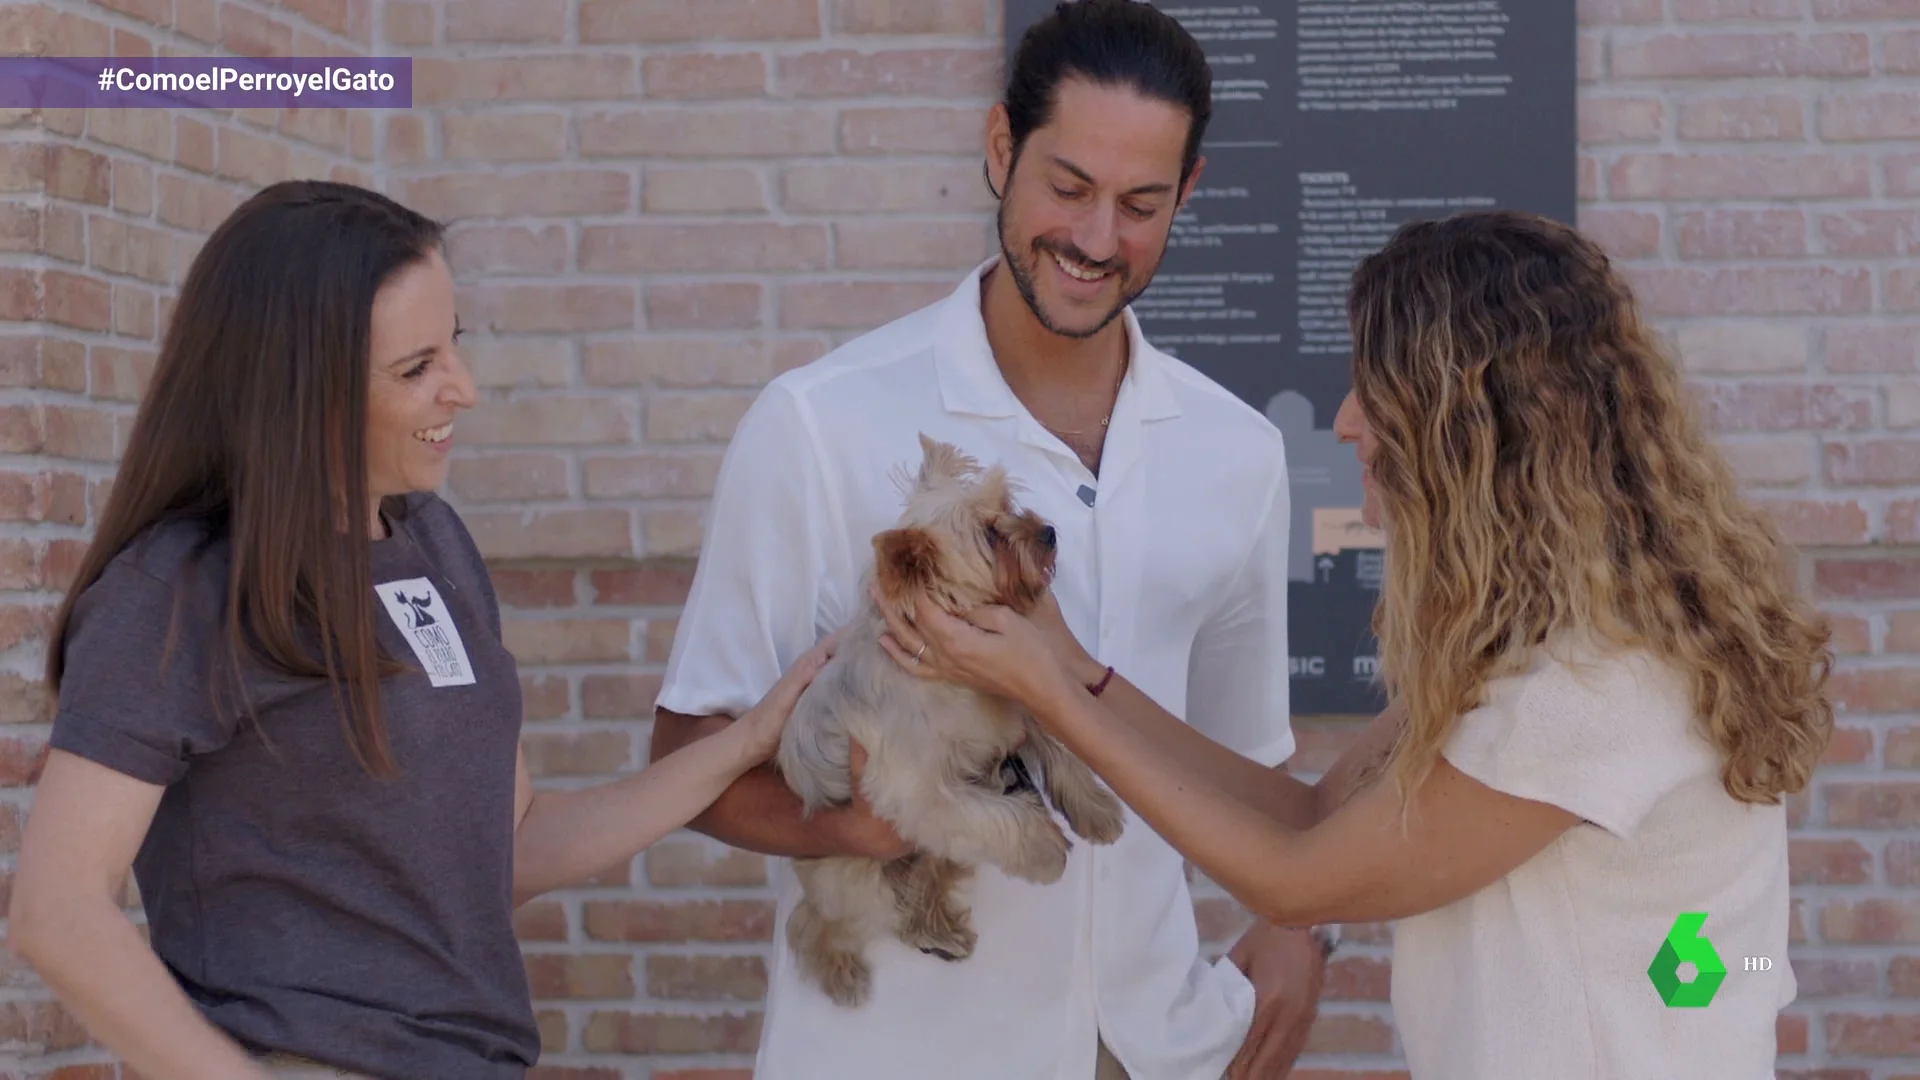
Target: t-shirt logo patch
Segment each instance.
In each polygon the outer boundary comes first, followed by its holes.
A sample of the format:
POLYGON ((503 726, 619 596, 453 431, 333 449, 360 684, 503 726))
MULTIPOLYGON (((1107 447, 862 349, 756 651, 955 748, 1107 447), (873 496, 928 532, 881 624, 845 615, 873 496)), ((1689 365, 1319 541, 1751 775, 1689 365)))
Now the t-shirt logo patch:
POLYGON ((384 583, 377 587, 377 592, 389 613, 408 641, 434 687, 472 685, 476 680, 457 628, 432 582, 425 577, 384 583))

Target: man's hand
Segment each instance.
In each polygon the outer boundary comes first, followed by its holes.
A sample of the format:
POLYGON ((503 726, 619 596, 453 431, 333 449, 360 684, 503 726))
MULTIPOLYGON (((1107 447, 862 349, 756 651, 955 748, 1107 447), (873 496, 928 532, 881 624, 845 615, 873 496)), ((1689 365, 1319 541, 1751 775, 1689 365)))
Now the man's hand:
POLYGON ((1229 1067, 1226 1080, 1279 1080, 1287 1075, 1303 1049, 1317 1014, 1327 961, 1325 952, 1310 930, 1281 928, 1260 920, 1243 935, 1228 952, 1229 959, 1247 975, 1255 989, 1255 1013, 1247 1038, 1229 1067))

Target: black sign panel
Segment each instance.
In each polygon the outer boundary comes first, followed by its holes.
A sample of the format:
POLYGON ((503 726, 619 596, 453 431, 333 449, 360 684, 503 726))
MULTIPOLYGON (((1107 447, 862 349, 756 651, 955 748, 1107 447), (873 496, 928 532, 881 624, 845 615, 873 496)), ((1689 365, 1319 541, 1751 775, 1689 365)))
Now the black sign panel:
MULTIPOLYGON (((1157 4, 1200 40, 1213 68, 1215 113, 1204 144, 1206 166, 1187 208, 1174 223, 1167 258, 1135 309, 1147 337, 1264 412, 1286 434, 1292 487, 1290 622, 1293 712, 1296 716, 1371 715, 1383 704, 1374 681, 1378 651, 1369 625, 1383 575, 1380 536, 1359 523, 1360 471, 1351 447, 1337 443, 1330 424, 1351 383, 1345 293, 1353 266, 1404 222, 1490 206, 1523 209, 1573 223, 1577 201, 1575 0, 1274 0, 1237 4, 1161 2, 1157 4)), ((1006 0, 1007 62, 1027 28, 1054 8, 1054 0, 1006 0)))

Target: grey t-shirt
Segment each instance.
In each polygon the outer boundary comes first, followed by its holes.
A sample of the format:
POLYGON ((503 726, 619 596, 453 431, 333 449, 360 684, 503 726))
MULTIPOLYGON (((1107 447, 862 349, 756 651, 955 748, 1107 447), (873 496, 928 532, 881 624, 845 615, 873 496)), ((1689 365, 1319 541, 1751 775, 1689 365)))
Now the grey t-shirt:
POLYGON ((378 635, 388 653, 417 669, 384 680, 381 688, 389 739, 403 775, 383 783, 362 772, 345 740, 333 694, 324 680, 291 680, 249 665, 245 685, 259 724, 237 709, 215 710, 208 666, 223 645, 228 545, 196 523, 169 522, 137 538, 76 601, 52 745, 167 789, 134 866, 156 951, 207 1018, 253 1049, 292 1053, 390 1080, 520 1080, 538 1057, 540 1042, 512 917, 515 757, 522 717, 515 660, 502 644, 496 599, 479 552, 456 513, 433 495, 413 495, 391 515, 392 536, 372 544, 378 635), (164 656, 179 583, 181 589, 173 650, 164 656))

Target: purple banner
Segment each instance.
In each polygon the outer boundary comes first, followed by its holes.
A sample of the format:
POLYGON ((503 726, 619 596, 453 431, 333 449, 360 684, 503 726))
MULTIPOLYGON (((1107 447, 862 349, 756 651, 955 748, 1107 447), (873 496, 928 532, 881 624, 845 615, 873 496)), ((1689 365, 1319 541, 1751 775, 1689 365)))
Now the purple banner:
POLYGON ((404 109, 412 106, 411 57, 302 57, 280 58, 227 57, 0 57, 0 108, 369 108, 404 109))

